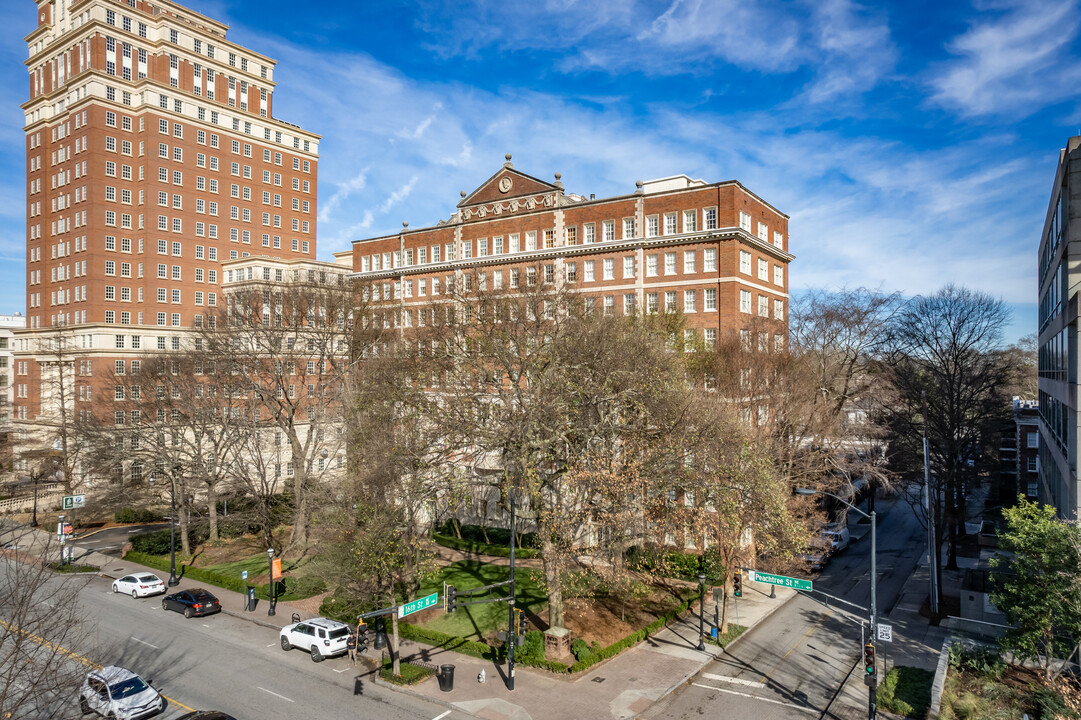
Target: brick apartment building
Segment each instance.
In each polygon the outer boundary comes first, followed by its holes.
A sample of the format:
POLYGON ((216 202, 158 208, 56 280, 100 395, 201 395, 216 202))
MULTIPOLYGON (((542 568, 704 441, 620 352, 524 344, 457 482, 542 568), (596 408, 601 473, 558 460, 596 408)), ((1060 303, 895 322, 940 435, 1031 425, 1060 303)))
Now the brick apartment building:
POLYGON ((55 425, 59 403, 68 403, 67 417, 77 417, 104 396, 102 385, 137 353, 180 349, 184 336, 221 303, 222 262, 258 254, 294 261, 315 259, 318 136, 272 116, 275 60, 226 40, 227 26, 168 0, 37 0, 38 27, 26 36, 29 100, 24 104, 27 160, 27 330, 15 336, 13 419, 27 430, 55 425))
POLYGON ((637 184, 634 193, 601 199, 566 193, 558 172, 550 183, 516 170, 508 157, 503 167, 471 193, 463 191, 455 213, 433 226, 412 228, 405 224, 398 234, 358 240, 353 243, 354 278, 400 304, 399 324, 406 329, 418 322, 417 313, 467 274, 479 276, 478 282, 495 290, 559 281, 579 290, 596 309, 607 314, 677 311, 685 313, 688 338, 711 346, 723 332, 742 331, 749 342, 752 326, 762 349, 782 349, 787 342, 788 312, 788 217, 735 181, 708 183, 681 175, 637 184))

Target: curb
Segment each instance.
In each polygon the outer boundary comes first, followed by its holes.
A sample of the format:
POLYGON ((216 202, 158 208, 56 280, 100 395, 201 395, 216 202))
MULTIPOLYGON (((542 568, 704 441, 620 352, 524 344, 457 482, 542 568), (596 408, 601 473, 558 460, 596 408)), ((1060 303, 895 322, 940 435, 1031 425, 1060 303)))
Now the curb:
POLYGON ((267 621, 261 620, 244 613, 231 610, 222 609, 220 613, 250 622, 254 624, 281 632, 282 626, 277 624, 273 624, 267 621))

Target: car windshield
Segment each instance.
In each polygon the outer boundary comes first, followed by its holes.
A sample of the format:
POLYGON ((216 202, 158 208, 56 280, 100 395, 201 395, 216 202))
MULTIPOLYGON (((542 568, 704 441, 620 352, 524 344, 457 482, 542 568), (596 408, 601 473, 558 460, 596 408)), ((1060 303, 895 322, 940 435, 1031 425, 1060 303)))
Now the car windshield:
POLYGON ((328 636, 332 639, 336 639, 344 637, 349 634, 349 628, 339 628, 330 631, 328 636))
POLYGON ((136 676, 120 682, 110 685, 110 694, 113 699, 125 698, 139 694, 148 687, 144 681, 136 676))
POLYGON ((144 583, 148 583, 161 582, 156 576, 152 575, 144 575, 139 578, 140 581, 144 583))

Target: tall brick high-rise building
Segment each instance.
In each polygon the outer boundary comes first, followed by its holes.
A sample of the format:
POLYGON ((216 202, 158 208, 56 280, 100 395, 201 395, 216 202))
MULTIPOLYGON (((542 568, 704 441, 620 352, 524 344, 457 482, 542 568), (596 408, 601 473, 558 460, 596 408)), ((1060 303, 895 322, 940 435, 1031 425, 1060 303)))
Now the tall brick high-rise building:
POLYGON ((101 397, 105 375, 124 372, 134 354, 178 349, 183 336, 221 303, 222 261, 262 254, 291 261, 315 258, 318 136, 272 116, 275 60, 226 40, 227 26, 168 0, 37 0, 38 26, 28 36, 29 100, 24 104, 27 159, 27 330, 16 337, 13 419, 35 425, 54 423, 58 409, 75 418, 101 397))

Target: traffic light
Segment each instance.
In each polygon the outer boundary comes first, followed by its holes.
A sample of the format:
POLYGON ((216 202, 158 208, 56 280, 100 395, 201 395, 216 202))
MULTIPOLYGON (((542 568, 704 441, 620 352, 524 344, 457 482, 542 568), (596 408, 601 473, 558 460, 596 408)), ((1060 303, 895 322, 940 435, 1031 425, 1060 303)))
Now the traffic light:
POLYGON ((358 627, 357 640, 357 652, 362 653, 367 650, 368 636, 367 638, 368 628, 365 623, 361 623, 358 627))
POLYGON ((734 573, 733 582, 733 595, 738 598, 742 596, 742 573, 738 570, 734 573))
POLYGON ((863 659, 865 671, 868 676, 872 676, 876 674, 875 648, 873 644, 869 643, 864 646, 863 659))
POLYGON ((457 589, 452 585, 446 585, 446 611, 451 614, 457 610, 457 589))

